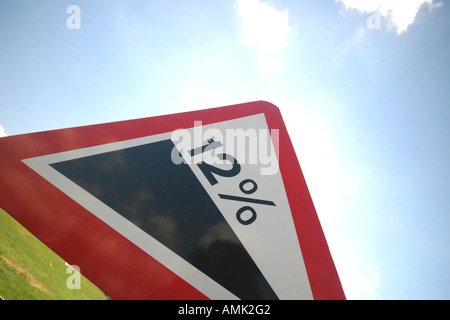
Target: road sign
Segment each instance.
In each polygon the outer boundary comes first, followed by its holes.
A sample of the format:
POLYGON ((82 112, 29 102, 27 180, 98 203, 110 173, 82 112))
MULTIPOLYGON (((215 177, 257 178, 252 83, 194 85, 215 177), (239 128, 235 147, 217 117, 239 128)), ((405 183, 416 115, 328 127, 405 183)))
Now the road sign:
POLYGON ((114 299, 344 299, 344 294, 304 178, 278 108, 269 103, 260 101, 245 104, 149 118, 5 137, 0 139, 0 206, 70 264, 78 265, 82 273, 114 299))

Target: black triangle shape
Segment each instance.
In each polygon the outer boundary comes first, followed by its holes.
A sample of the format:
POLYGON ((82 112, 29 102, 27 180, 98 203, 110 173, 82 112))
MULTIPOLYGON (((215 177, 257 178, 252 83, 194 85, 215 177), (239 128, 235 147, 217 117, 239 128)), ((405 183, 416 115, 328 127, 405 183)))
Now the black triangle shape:
POLYGON ((152 143, 51 164, 55 169, 127 219, 241 299, 278 299, 276 295, 234 232, 187 164, 176 165, 171 161, 171 154, 174 144, 170 139, 152 143))

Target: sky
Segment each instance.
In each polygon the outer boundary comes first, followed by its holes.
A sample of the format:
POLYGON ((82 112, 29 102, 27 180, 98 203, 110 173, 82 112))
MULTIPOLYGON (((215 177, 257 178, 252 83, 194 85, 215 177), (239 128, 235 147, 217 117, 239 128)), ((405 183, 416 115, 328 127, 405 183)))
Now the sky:
POLYGON ((362 0, 216 0, 162 1, 0 0, 0 136, 12 135, 146 117, 261 100, 272 102, 280 108, 304 174, 346 295, 348 299, 450 299, 450 196, 450 126, 450 58, 450 3, 445 0, 414 0, 408 1, 362 0))

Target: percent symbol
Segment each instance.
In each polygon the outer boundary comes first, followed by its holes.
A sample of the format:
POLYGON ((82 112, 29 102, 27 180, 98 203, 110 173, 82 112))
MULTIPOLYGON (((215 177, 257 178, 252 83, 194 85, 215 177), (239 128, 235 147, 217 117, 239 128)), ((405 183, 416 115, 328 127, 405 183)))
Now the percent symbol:
MULTIPOLYGON (((236 212, 236 217, 239 222, 244 225, 248 225, 252 223, 256 220, 257 215, 255 210, 249 206, 245 206, 241 208, 236 212), (245 220, 242 218, 242 214, 246 211, 251 211, 251 217, 245 220)), ((227 200, 239 201, 242 202, 259 204, 263 205, 276 206, 274 202, 267 200, 258 199, 231 195, 222 194, 218 194, 220 198, 227 200)), ((258 186, 254 180, 250 179, 244 179, 239 185, 239 189, 245 194, 252 194, 256 191, 258 186), (250 184, 253 186, 249 189, 246 189, 244 185, 250 184)))

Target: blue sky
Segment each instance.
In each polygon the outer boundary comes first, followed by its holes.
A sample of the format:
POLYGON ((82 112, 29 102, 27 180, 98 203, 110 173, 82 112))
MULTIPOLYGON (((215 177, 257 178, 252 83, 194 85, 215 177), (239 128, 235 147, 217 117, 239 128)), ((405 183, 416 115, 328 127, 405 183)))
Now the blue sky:
POLYGON ((2 0, 0 5, 0 134, 10 135, 160 115, 258 100, 267 100, 277 105, 282 112, 312 195, 347 297, 354 299, 450 299, 450 234, 449 165, 450 73, 450 10, 449 3, 443 0, 385 1, 328 0, 324 1, 277 0, 157 1, 46 1, 2 0), (80 29, 69 29, 65 21, 71 16, 65 11, 72 3, 80 7, 80 29))

